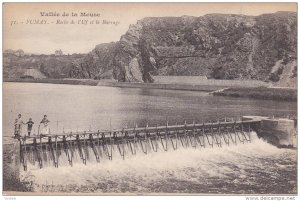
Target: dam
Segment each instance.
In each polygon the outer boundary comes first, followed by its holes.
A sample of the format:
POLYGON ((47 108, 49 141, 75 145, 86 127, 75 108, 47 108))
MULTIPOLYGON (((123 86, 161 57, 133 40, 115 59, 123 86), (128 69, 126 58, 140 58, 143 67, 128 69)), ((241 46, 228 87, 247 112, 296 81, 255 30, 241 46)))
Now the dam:
POLYGON ((66 163, 73 167, 75 154, 85 166, 89 160, 99 163, 103 160, 112 160, 116 157, 120 157, 124 160, 129 155, 136 155, 138 151, 146 155, 151 152, 175 150, 180 147, 185 148, 210 148, 241 144, 247 143, 251 143, 251 132, 257 132, 259 136, 267 140, 272 139, 277 139, 275 146, 296 147, 296 132, 294 132, 294 121, 287 119, 271 119, 267 117, 245 116, 237 121, 230 119, 225 119, 214 122, 197 124, 197 123, 178 125, 170 125, 149 127, 148 124, 144 127, 140 127, 116 129, 110 131, 104 130, 47 134, 43 134, 19 139, 20 164, 22 164, 24 171, 27 171, 28 162, 41 168, 51 165, 56 168, 66 163), (267 135, 264 130, 272 131, 273 136, 267 135), (274 125, 282 124, 276 127, 274 125))

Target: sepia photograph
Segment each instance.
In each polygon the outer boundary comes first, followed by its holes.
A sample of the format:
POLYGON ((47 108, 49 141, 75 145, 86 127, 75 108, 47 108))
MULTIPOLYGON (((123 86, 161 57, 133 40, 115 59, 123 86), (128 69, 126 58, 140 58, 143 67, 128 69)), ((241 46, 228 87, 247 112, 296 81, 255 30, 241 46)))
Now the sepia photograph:
POLYGON ((230 195, 239 196, 282 196, 286 200, 294 200, 298 194, 297 165, 297 15, 297 3, 200 3, 61 3, 13 3, 3 2, 2 7, 2 191, 2 196, 35 195, 43 196, 58 195, 176 195, 219 196, 230 195))

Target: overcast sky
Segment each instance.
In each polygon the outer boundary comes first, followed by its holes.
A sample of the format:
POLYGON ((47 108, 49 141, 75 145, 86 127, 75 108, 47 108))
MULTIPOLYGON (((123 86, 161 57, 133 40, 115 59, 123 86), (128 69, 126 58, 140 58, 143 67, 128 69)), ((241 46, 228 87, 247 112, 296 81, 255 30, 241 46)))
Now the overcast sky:
POLYGON ((190 15, 191 16, 201 16, 210 13, 242 14, 247 15, 259 15, 265 13, 273 13, 279 11, 297 11, 297 7, 296 3, 168 3, 122 3, 52 3, 5 3, 3 7, 3 41, 4 49, 22 49, 26 52, 30 53, 45 54, 50 54, 61 48, 64 53, 86 53, 92 50, 97 44, 110 42, 119 40, 121 35, 125 34, 130 24, 134 24, 138 20, 147 17, 176 16, 190 15), (72 12, 80 14, 81 12, 94 13, 101 15, 96 17, 55 17, 42 17, 40 12, 55 12, 61 15, 65 12, 71 15, 72 12), (78 25, 78 20, 99 20, 101 24, 78 25), (64 20, 69 21, 74 20, 75 24, 56 24, 57 20, 64 20), (32 20, 46 20, 46 24, 26 24, 27 22, 36 23, 32 20), (118 25, 110 24, 102 24, 103 20, 119 23, 118 25))

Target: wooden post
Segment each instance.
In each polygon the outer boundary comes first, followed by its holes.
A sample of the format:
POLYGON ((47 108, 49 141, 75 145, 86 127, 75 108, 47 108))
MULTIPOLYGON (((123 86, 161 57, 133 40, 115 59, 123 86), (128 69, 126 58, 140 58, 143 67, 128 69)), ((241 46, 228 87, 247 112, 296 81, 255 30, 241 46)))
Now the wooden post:
MULTIPOLYGON (((26 138, 24 138, 23 141, 22 151, 23 161, 23 165, 24 171, 27 171, 27 153, 26 142, 26 138)), ((20 143, 21 141, 23 139, 20 139, 20 143)))
POLYGON ((66 139, 66 137, 67 136, 63 135, 63 145, 65 153, 68 159, 69 165, 73 166, 72 165, 72 156, 70 156, 69 151, 71 152, 71 150, 72 152, 71 147, 70 148, 66 139))
POLYGON ((83 162, 86 166, 87 155, 87 151, 86 148, 87 150, 86 145, 86 141, 85 137, 86 139, 85 134, 86 136, 85 132, 86 133, 84 130, 83 141, 83 151, 84 155, 83 162))
POLYGON ((251 141, 251 130, 250 123, 248 123, 248 128, 249 138, 250 143, 251 141))
POLYGON ((57 136, 55 136, 55 157, 56 155, 55 160, 56 168, 58 168, 58 159, 57 146, 57 136))
MULTIPOLYGON (((178 144, 178 130, 179 129, 175 128, 175 142, 176 142, 174 145, 174 141, 173 141, 171 136, 170 139, 173 149, 176 150, 178 146, 177 142, 178 144)), ((177 126, 177 123, 176 124, 177 126)))
POLYGON ((42 161, 39 151, 37 144, 37 141, 35 137, 33 140, 34 150, 36 154, 36 158, 37 157, 40 169, 42 168, 42 161))
MULTIPOLYGON (((221 135, 220 125, 220 121, 218 119, 218 132, 219 142, 217 142, 219 145, 219 147, 222 147, 222 143, 220 142, 222 142, 221 135)), ((217 136, 216 139, 217 141, 217 136)))
POLYGON ((100 161, 98 153, 95 145, 93 139, 93 135, 91 134, 89 134, 89 138, 91 147, 95 156, 97 162, 99 163, 100 161))
POLYGON ((57 167, 55 156, 52 144, 52 140, 50 135, 48 138, 48 140, 49 148, 52 156, 53 162, 55 167, 57 167))
POLYGON ((203 121, 202 128, 202 133, 203 145, 204 149, 205 148, 207 144, 205 139, 207 139, 204 137, 207 137, 205 132, 205 128, 206 126, 204 122, 203 121))
POLYGON ((195 148, 195 150, 197 146, 196 139, 196 134, 195 121, 193 121, 193 132, 194 142, 194 146, 192 143, 191 138, 190 140, 191 146, 195 148))

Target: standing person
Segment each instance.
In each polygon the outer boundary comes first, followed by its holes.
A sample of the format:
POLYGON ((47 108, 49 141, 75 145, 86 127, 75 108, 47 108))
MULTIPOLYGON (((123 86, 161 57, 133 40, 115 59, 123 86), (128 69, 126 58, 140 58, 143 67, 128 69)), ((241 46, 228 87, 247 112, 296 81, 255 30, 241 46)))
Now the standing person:
POLYGON ((22 126, 24 123, 21 118, 23 116, 20 114, 18 114, 18 117, 15 121, 15 135, 16 137, 20 137, 21 135, 22 130, 22 126))
POLYGON ((26 124, 28 125, 27 129, 28 133, 28 136, 30 136, 34 122, 33 123, 32 118, 29 118, 29 120, 26 124))
POLYGON ((49 123, 50 122, 47 117, 47 115, 44 115, 44 117, 40 123, 49 123))
POLYGON ((40 123, 41 124, 43 124, 41 129, 40 134, 50 134, 50 128, 48 126, 49 121, 50 122, 47 117, 47 115, 44 115, 44 117, 40 123))
POLYGON ((14 132, 14 136, 16 139, 19 135, 19 132, 18 119, 15 119, 14 127, 15 126, 14 132))

